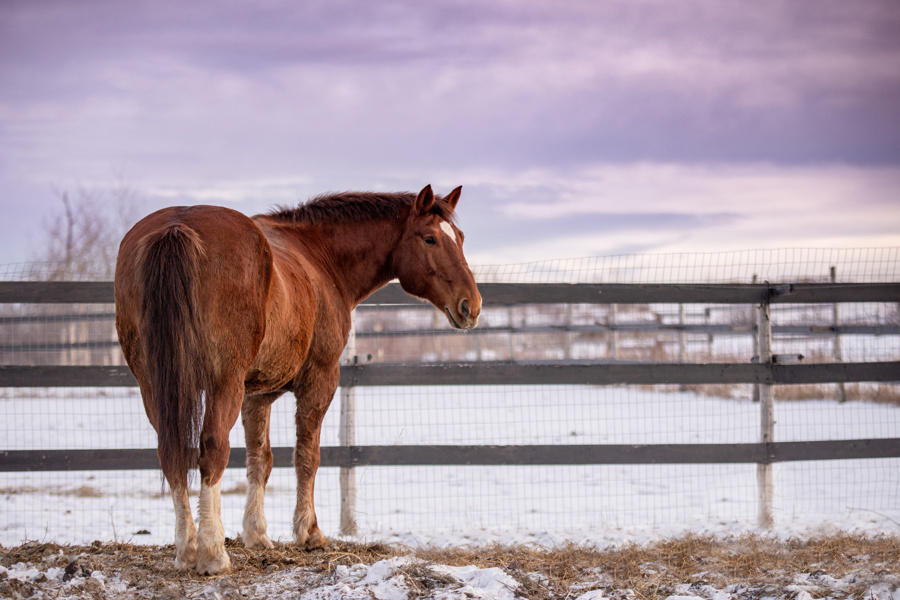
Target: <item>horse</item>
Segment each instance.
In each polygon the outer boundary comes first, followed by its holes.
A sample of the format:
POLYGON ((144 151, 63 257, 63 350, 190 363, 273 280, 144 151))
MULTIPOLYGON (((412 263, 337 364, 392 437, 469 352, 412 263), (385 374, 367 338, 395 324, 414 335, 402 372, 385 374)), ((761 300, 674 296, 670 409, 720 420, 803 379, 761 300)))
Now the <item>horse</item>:
POLYGON ((209 206, 170 207, 154 212, 137 223, 121 240, 114 280, 116 328, 126 361, 138 382, 147 417, 157 433, 159 464, 170 489, 176 515, 175 568, 213 575, 231 570, 221 513, 221 478, 230 456, 229 433, 240 414, 245 431, 248 487, 241 539, 247 548, 272 548, 263 509, 265 488, 274 462, 268 429, 272 402, 288 390, 296 396, 296 443, 293 460, 298 482, 292 536, 299 547, 314 548, 327 544, 318 526, 313 502, 322 421, 339 384, 339 360, 350 330, 352 309, 377 289, 396 278, 407 293, 432 303, 457 330, 476 327, 482 299, 463 253, 464 236, 455 221, 461 186, 445 197, 435 196, 429 184, 417 194, 352 192, 318 196, 294 208, 281 207, 251 218, 229 208, 209 206), (188 498, 189 479, 199 467, 200 483, 198 526, 194 522, 188 498))

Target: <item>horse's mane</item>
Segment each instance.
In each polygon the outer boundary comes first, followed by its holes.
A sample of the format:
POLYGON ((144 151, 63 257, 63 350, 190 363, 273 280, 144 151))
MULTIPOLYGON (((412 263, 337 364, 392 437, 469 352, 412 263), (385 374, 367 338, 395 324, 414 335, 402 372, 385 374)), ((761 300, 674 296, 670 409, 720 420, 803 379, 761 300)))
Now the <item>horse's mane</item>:
MULTIPOLYGON (((319 195, 295 207, 279 206, 269 213, 270 217, 301 223, 315 224, 342 221, 361 221, 377 219, 397 219, 406 214, 415 201, 417 194, 408 192, 392 193, 358 192, 343 192, 319 195)), ((455 216, 454 212, 441 196, 436 196, 430 213, 452 222, 455 216)))

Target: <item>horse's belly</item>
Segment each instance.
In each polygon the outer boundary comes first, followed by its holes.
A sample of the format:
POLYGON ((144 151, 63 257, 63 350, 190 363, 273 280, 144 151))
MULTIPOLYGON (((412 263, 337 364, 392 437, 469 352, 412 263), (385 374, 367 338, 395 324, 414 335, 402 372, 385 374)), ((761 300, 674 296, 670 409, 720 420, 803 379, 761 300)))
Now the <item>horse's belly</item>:
POLYGON ((261 353, 248 371, 245 380, 245 389, 248 394, 256 394, 289 389, 291 383, 299 371, 304 361, 304 357, 298 352, 284 351, 275 356, 265 356, 261 353))

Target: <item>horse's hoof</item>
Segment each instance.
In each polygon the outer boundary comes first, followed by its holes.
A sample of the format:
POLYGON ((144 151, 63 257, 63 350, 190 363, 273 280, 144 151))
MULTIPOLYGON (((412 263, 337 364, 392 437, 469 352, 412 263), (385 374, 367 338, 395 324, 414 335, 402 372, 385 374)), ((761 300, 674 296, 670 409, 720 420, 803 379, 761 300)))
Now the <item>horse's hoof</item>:
POLYGON ((196 567, 197 563, 196 558, 192 561, 188 560, 184 560, 176 557, 175 561, 174 566, 177 571, 188 571, 192 570, 196 567))
POLYGON ((266 534, 260 535, 252 535, 242 536, 244 543, 244 547, 250 549, 265 549, 270 550, 274 548, 274 545, 266 534))
POLYGON ((198 563, 197 556, 197 552, 196 548, 185 550, 187 551, 176 553, 176 556, 174 566, 177 571, 189 571, 195 569, 198 563))
POLYGON ((216 575, 228 572, 231 568, 231 563, 230 558, 226 551, 222 550, 221 554, 204 561, 202 560, 197 563, 197 572, 202 575, 216 575))
POLYGON ((327 545, 327 539, 317 527, 309 535, 305 541, 299 543, 298 545, 307 550, 312 550, 322 548, 327 545))

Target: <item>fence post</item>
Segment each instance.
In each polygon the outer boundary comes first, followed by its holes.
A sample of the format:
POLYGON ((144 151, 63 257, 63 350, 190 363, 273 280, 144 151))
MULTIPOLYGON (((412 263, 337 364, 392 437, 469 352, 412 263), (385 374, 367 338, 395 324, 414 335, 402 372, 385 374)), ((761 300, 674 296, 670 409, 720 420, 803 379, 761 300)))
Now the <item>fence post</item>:
MULTIPOLYGON (((768 529, 774 525, 773 512, 774 493, 772 464, 768 461, 757 465, 757 474, 759 501, 758 523, 760 527, 768 529)), ((774 442, 774 417, 773 386, 768 383, 758 383, 760 406, 760 442, 766 444, 774 442)), ((770 311, 770 304, 767 300, 758 306, 758 344, 759 350, 758 359, 760 364, 772 365, 772 345, 770 311)))
MULTIPOLYGON (((339 477, 341 501, 340 514, 340 534, 351 536, 357 534, 357 525, 355 517, 357 492, 356 487, 355 469, 351 467, 340 467, 339 477)), ((339 444, 343 446, 355 446, 355 389, 351 386, 341 386, 340 405, 339 444)), ((351 365, 357 361, 356 334, 356 311, 351 312, 351 327, 345 350, 346 359, 351 365)))
MULTIPOLYGON (((751 312, 751 320, 756 320, 756 327, 753 328, 752 340, 753 350, 753 356, 761 357, 759 346, 759 333, 758 312, 754 316, 751 312)), ((757 404, 760 401, 759 392, 759 384, 753 386, 752 395, 752 401, 757 404)), ((756 285, 758 277, 755 273, 752 278, 752 283, 756 285)), ((750 307, 755 309, 753 312, 759 311, 758 307, 750 307)))
MULTIPOLYGON (((682 302, 679 306, 679 363, 684 364, 686 359, 687 339, 685 328, 686 322, 685 306, 682 302)), ((679 391, 683 392, 687 390, 687 386, 684 384, 679 385, 679 391)))
MULTIPOLYGON (((840 322, 839 303, 833 303, 833 323, 834 327, 833 350, 833 354, 835 362, 843 362, 842 353, 842 345, 839 332, 840 322)), ((840 403, 846 402, 846 389, 844 383, 838 383, 838 399, 840 403)), ((836 283, 836 266, 830 266, 830 277, 831 283, 836 283)))

